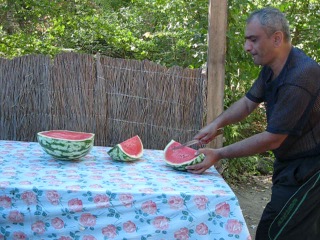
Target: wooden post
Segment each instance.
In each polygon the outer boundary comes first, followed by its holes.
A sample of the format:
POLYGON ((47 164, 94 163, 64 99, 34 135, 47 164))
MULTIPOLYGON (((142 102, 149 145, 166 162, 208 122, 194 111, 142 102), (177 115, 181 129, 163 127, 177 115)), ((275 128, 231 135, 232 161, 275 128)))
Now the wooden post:
MULTIPOLYGON (((209 14, 208 19, 209 23, 208 32, 208 48, 207 71, 208 84, 207 89, 207 123, 211 122, 223 111, 224 101, 224 96, 225 66, 226 44, 227 15, 227 0, 209 0, 209 14)), ((209 145, 209 147, 216 148, 223 146, 223 136, 220 135, 213 141, 209 145)), ((218 168, 221 166, 215 166, 218 168)))

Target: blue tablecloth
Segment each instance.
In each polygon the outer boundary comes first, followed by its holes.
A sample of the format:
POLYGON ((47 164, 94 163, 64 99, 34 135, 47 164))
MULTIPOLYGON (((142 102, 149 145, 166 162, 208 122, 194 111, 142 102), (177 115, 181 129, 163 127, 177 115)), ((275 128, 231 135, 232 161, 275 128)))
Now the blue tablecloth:
POLYGON ((213 167, 203 175, 196 175, 185 172, 176 171, 165 165, 162 150, 144 150, 144 155, 140 160, 133 162, 118 162, 111 160, 107 153, 110 148, 95 146, 88 155, 77 161, 63 161, 54 159, 43 151, 37 142, 0 141, 0 239, 56 239, 60 240, 77 239, 85 240, 116 239, 163 239, 167 240, 176 239, 182 240, 193 239, 223 240, 230 239, 246 240, 251 239, 236 196, 225 181, 213 167))

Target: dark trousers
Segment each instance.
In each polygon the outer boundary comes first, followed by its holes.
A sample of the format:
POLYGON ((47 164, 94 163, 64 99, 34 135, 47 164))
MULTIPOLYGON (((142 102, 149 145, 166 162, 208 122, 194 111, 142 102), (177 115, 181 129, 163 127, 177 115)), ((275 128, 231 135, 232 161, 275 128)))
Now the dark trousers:
POLYGON ((320 240, 320 171, 317 172, 310 177, 301 184, 296 179, 292 179, 297 175, 295 170, 285 174, 283 174, 273 184, 271 200, 267 205, 264 211, 258 226, 256 234, 256 240, 320 240))

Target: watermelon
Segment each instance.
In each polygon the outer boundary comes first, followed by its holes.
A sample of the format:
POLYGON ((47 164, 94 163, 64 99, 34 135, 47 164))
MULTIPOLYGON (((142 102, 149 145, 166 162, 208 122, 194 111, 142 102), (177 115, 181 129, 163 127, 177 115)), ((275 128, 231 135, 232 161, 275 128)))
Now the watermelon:
POLYGON ((181 143, 171 140, 167 145, 164 150, 164 158, 167 165, 177 170, 184 171, 186 171, 186 167, 192 165, 197 164, 203 161, 205 157, 204 154, 196 155, 196 150, 192 148, 188 147, 178 148, 180 149, 175 149, 173 148, 181 145, 181 143))
POLYGON ((93 146, 94 140, 94 134, 92 133, 79 132, 63 130, 52 130, 48 131, 45 131, 37 133, 37 138, 39 143, 42 147, 46 153, 57 159, 66 160, 75 160, 83 157, 88 154, 93 146))
POLYGON ((139 159, 143 154, 143 145, 141 140, 139 136, 137 135, 124 141, 118 144, 112 148, 108 151, 109 156, 114 160, 121 161, 134 161, 139 159))

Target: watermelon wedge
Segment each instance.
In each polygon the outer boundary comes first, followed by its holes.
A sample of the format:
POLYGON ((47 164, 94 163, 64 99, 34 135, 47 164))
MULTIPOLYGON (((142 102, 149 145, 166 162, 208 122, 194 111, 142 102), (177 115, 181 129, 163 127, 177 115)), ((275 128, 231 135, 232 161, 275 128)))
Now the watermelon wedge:
POLYGON ((124 141, 118 144, 108 151, 109 156, 114 160, 121 161, 134 161, 139 159, 143 154, 143 145, 141 140, 139 136, 137 135, 124 141))
POLYGON ((181 143, 171 140, 167 145, 164 150, 164 158, 167 165, 177 170, 184 171, 186 171, 186 166, 197 164, 203 161, 205 157, 204 154, 196 155, 196 150, 192 148, 188 147, 184 147, 179 149, 175 149, 173 148, 181 145, 181 143))
POLYGON ((45 152, 57 159, 64 160, 74 160, 83 157, 88 154, 93 146, 94 142, 94 134, 92 133, 79 132, 63 130, 51 130, 49 131, 37 132, 37 138, 40 145, 41 145, 45 152))

